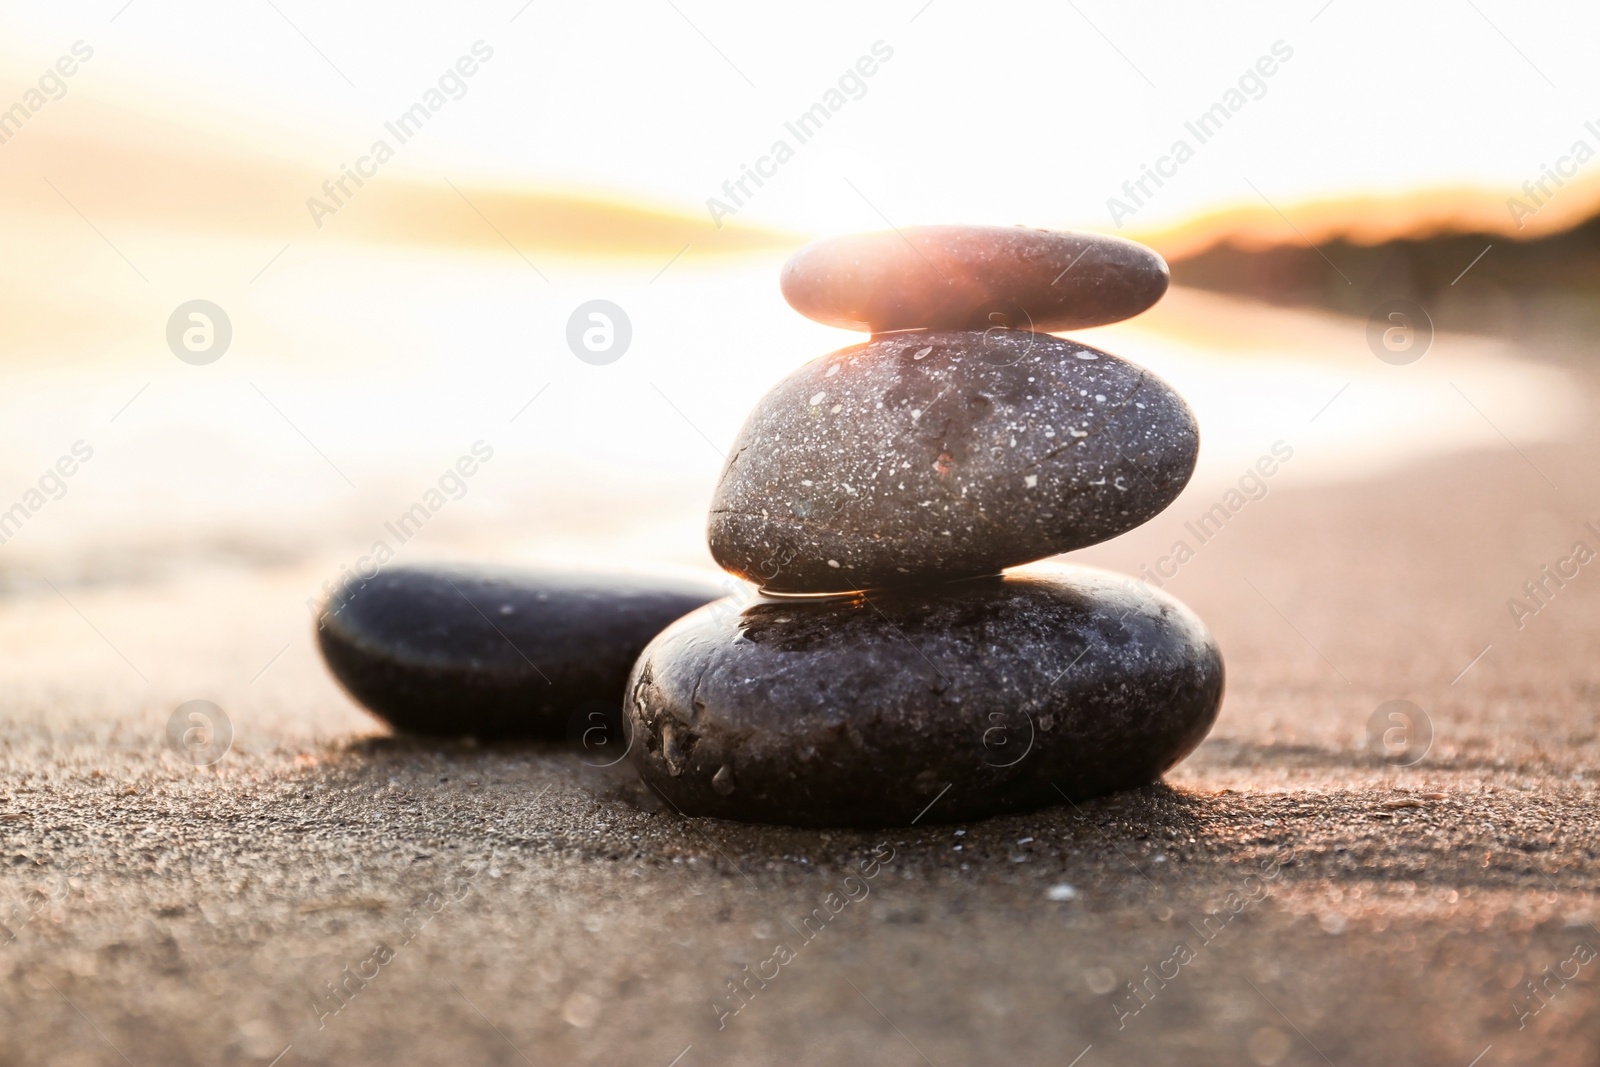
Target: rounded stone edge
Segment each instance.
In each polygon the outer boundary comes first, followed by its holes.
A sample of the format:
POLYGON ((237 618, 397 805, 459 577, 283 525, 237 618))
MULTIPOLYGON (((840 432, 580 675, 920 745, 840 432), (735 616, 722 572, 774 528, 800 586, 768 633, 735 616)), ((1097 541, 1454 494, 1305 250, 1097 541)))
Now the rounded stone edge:
MULTIPOLYGON (((910 242, 911 238, 939 230, 965 230, 1005 238, 1019 233, 1083 239, 1103 243, 1120 251, 1122 261, 1112 265, 1135 274, 1147 266, 1159 280, 1142 295, 1144 299, 1107 315, 1067 316, 1022 328, 1048 333, 1090 328, 1130 320, 1153 308, 1171 290, 1171 269, 1165 258, 1158 250, 1125 236, 1086 230, 1053 230, 1039 227, 945 224, 909 227, 900 230, 870 231, 824 235, 804 244, 785 260, 779 272, 779 291, 790 308, 808 319, 833 327, 872 334, 926 330, 974 328, 972 323, 904 324, 877 330, 869 322, 829 314, 825 308, 799 298, 797 280, 807 268, 809 259, 832 246, 852 241, 910 242)), ((1103 277, 1106 264, 1100 264, 1103 277)))
MULTIPOLYGON (((771 562, 778 562, 778 573, 765 573, 758 564, 730 553, 726 547, 728 538, 719 534, 719 525, 730 522, 721 517, 722 488, 741 453, 754 446, 750 428, 774 394, 791 383, 809 368, 867 347, 902 335, 877 335, 826 353, 794 369, 763 393, 736 433, 714 485, 705 528, 708 551, 719 568, 759 587, 763 593, 784 596, 842 596, 857 592, 949 584, 1039 562, 1119 537, 1150 522, 1173 505, 1192 479, 1198 463, 1203 441, 1199 420, 1185 397, 1160 374, 1130 359, 1069 339, 1045 335, 1051 340, 1076 347, 1116 361, 1138 370, 1143 378, 1136 390, 1156 385, 1164 402, 1169 402, 1174 415, 1181 416, 1192 444, 1180 482, 1169 500, 1158 511, 1128 527, 1088 540, 989 567, 939 575, 917 574, 887 582, 819 587, 812 580, 796 584, 779 582, 785 549, 776 550, 771 562)), ((912 331, 908 333, 942 333, 971 331, 912 331)))
MULTIPOLYGON (((1204 663, 1199 663, 1199 683, 1205 692, 1203 708, 1177 737, 1172 753, 1140 779, 1107 788, 1079 788, 1076 784, 1041 786, 1000 807, 978 810, 977 806, 953 806, 936 812, 932 807, 912 817, 908 810, 896 818, 809 818, 779 817, 772 813, 739 813, 719 803, 703 804, 690 792, 669 796, 657 784, 657 773, 650 760, 650 745, 639 743, 637 696, 644 674, 653 668, 652 659, 658 648, 701 625, 701 615, 716 619, 719 607, 726 616, 728 601, 717 601, 689 613, 664 629, 645 647, 630 673, 623 705, 625 734, 632 764, 646 787, 664 799, 679 815, 723 819, 751 824, 789 826, 811 829, 889 829, 924 823, 937 824, 974 821, 1017 814, 1155 785, 1173 768, 1192 755, 1210 733, 1219 717, 1227 688, 1227 667, 1216 637, 1195 611, 1171 594, 1140 582, 1139 587, 1159 607, 1180 617, 1201 650, 1204 663)), ((1135 580, 1114 572, 1078 565, 1043 566, 1029 572, 1030 577, 1061 578, 1090 575, 1131 585, 1135 580)), ((768 604, 804 598, 765 597, 768 604)))
MULTIPOLYGON (((358 582, 357 576, 348 576, 323 597, 312 620, 313 636, 326 669, 340 690, 364 711, 399 735, 438 740, 474 739, 486 742, 558 742, 566 739, 570 717, 567 709, 549 709, 537 704, 528 714, 511 723, 499 715, 490 715, 479 721, 477 730, 450 724, 451 710, 463 711, 462 719, 496 705, 504 707, 524 684, 522 672, 479 668, 470 672, 439 664, 415 664, 407 670, 404 707, 388 699, 395 691, 393 658, 348 628, 329 607, 358 582), (418 704, 431 710, 417 713, 418 704)), ((715 584, 708 579, 669 574, 649 576, 626 574, 613 577, 675 581, 686 599, 706 594, 707 599, 681 613, 687 616, 712 603, 715 584)), ((408 573, 433 575, 455 570, 484 577, 480 565, 461 562, 399 565, 381 572, 391 577, 408 573)), ((510 580, 521 573, 533 578, 541 572, 514 567, 492 568, 510 580)), ((608 576, 600 572, 583 571, 568 575, 604 581, 608 576)), ((619 706, 626 689, 617 693, 619 706)))

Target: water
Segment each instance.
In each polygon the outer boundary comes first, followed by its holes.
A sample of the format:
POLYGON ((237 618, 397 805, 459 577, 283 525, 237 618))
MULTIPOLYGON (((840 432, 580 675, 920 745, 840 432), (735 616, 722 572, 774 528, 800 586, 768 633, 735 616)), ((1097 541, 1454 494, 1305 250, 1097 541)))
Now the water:
MULTIPOLYGON (((781 256, 698 257, 692 249, 675 262, 546 260, 340 244, 291 247, 253 281, 249 278, 279 250, 272 243, 157 237, 141 245, 142 284, 114 257, 97 255, 80 282, 101 294, 91 315, 39 290, 7 308, 10 349, 0 361, 0 509, 20 500, 77 441, 94 453, 0 550, 0 589, 143 579, 203 566, 295 565, 313 576, 300 600, 384 542, 400 558, 469 557, 565 563, 711 565, 704 546, 705 509, 727 445, 758 396, 799 363, 862 338, 807 322, 785 306, 775 284, 781 256), (217 363, 192 367, 168 352, 164 334, 171 309, 195 296, 215 300, 231 317, 235 340, 217 363), (577 360, 565 343, 568 314, 595 297, 615 301, 632 320, 633 342, 618 362, 598 367, 577 360)), ((1566 375, 1489 338, 1441 334, 1420 363, 1392 367, 1367 349, 1364 321, 1176 289, 1146 317, 1075 336, 1155 369, 1190 400, 1203 430, 1199 471, 1177 507, 1201 513, 1277 446, 1272 491, 1366 477, 1465 450, 1524 447, 1559 436, 1577 415, 1566 375)))

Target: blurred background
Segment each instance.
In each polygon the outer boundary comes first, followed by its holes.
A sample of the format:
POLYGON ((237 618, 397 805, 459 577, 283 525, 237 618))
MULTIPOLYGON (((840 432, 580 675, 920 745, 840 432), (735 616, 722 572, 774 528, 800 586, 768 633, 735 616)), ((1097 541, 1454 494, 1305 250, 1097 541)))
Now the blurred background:
MULTIPOLYGON (((161 0, 7 9, 0 44, 0 508, 0 611, 18 716, 44 712, 67 689, 130 710, 211 694, 265 722, 325 682, 314 666, 308 603, 383 539, 407 562, 442 558, 708 569, 703 513, 726 446, 757 397, 799 363, 862 338, 808 322, 783 304, 777 268, 798 245, 821 233, 951 221, 1099 230, 1145 240, 1169 257, 1177 287, 1137 321, 1085 332, 1082 339, 1158 370, 1191 401, 1205 434, 1200 469, 1184 499, 1142 532, 1080 556, 1133 570, 1157 558, 1276 441, 1294 451, 1268 488, 1277 496, 1377 478, 1442 458, 1559 442, 1584 416, 1572 369, 1594 324, 1600 124, 1587 48, 1600 14, 1574 5, 1542 24, 1492 0, 1385 7, 1348 0, 1131 10, 1093 3, 969 5, 943 0, 766 11, 696 0, 590 7, 509 0, 427 12, 368 4, 321 8, 280 0, 229 8, 161 0), (579 358, 567 337, 575 311, 596 299, 620 308, 629 338, 602 363, 579 358), (423 531, 401 545, 385 530, 475 446, 493 452, 475 476, 447 484, 423 531), (93 453, 67 477, 49 474, 76 449, 93 453)), ((1178 595, 1212 564, 1201 558, 1173 582, 1178 595)), ((335 732, 364 721, 340 703, 335 732)))

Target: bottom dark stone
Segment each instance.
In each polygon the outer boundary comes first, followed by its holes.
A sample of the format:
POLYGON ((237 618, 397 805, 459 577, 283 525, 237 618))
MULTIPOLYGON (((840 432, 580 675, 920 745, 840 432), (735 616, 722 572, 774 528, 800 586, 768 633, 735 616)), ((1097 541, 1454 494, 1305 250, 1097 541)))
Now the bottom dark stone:
POLYGON ((626 708, 632 758, 643 779, 684 814, 810 826, 886 826, 970 819, 1080 799, 1150 783, 1195 748, 1215 720, 1223 689, 1222 659, 1204 624, 1180 602, 1127 578, 1087 568, 1066 569, 833 599, 765 598, 739 610, 726 600, 707 605, 666 629, 644 650, 629 681, 626 708))
POLYGON ((318 644, 333 674, 355 699, 400 731, 442 737, 561 739, 577 735, 588 748, 623 748, 617 719, 629 669, 646 643, 668 623, 714 598, 719 590, 710 582, 475 566, 416 566, 391 568, 370 579, 353 578, 331 596, 319 619, 318 644))

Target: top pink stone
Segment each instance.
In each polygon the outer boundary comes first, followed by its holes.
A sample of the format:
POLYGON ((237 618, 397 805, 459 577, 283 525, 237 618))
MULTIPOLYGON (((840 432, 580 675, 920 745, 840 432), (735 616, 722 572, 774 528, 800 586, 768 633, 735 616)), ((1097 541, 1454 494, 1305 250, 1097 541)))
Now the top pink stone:
POLYGON ((909 329, 986 329, 992 327, 1052 331, 1108 324, 1140 314, 1163 296, 1170 280, 1163 257, 1141 244, 1108 235, 982 226, 929 226, 819 239, 794 254, 783 267, 780 284, 785 298, 797 311, 824 324, 876 334, 909 329))

